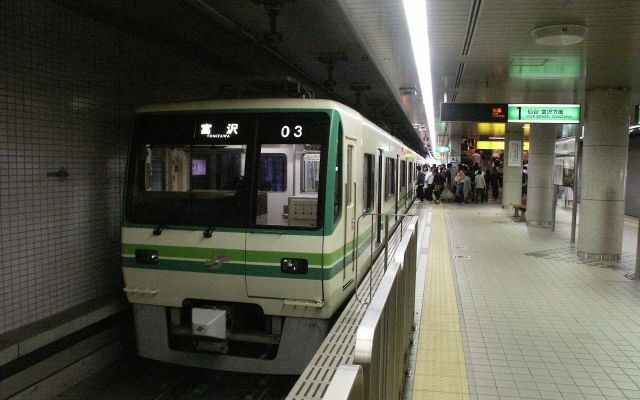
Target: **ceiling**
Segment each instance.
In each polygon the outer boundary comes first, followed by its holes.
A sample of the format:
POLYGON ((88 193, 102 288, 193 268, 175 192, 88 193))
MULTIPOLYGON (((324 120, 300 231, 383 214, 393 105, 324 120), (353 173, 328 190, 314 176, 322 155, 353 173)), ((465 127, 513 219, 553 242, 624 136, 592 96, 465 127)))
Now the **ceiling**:
MULTIPOLYGON (((533 1, 475 0, 428 0, 429 26, 431 48, 434 97, 439 104, 445 97, 450 101, 461 103, 584 103, 586 91, 594 89, 627 88, 636 101, 639 87, 640 55, 640 26, 637 22, 640 15, 640 0, 537 0, 533 1), (561 47, 544 46, 536 44, 531 32, 543 26, 568 24, 582 25, 588 30, 583 43, 561 47)), ((469 124, 456 123, 451 126, 452 130, 470 130, 469 124)))
MULTIPOLYGON (((171 48, 177 53, 194 57, 228 75, 230 81, 223 95, 230 97, 301 95, 335 99, 353 107, 422 153, 433 148, 424 129, 426 118, 401 0, 52 0, 61 5, 135 36, 171 48)), ((585 91, 596 88, 629 88, 634 96, 640 85, 636 71, 640 71, 640 0, 427 0, 435 119, 439 122, 439 104, 444 100, 461 103, 584 103, 585 91), (563 47, 536 45, 530 31, 540 27, 557 24, 584 25, 588 30, 584 43, 563 47)), ((468 124, 451 123, 447 131, 470 129, 468 124)), ((446 143, 444 125, 438 123, 439 142, 446 143)))

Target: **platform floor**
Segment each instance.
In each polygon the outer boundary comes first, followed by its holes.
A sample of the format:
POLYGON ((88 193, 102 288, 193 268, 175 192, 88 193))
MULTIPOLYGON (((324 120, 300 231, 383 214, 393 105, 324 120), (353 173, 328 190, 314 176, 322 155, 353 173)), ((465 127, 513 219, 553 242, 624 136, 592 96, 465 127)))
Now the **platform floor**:
POLYGON ((638 221, 630 218, 625 219, 622 261, 616 262, 587 262, 577 258, 575 246, 570 243, 571 210, 558 206, 555 230, 531 227, 511 219, 513 212, 495 203, 458 205, 453 203, 434 205, 425 202, 418 206, 427 223, 429 233, 420 254, 420 262, 426 264, 423 292, 418 289, 420 323, 415 354, 416 362, 412 381, 407 387, 407 398, 415 400, 428 399, 470 399, 474 400, 541 399, 575 400, 580 399, 640 399, 640 281, 628 279, 625 274, 634 274, 638 221))

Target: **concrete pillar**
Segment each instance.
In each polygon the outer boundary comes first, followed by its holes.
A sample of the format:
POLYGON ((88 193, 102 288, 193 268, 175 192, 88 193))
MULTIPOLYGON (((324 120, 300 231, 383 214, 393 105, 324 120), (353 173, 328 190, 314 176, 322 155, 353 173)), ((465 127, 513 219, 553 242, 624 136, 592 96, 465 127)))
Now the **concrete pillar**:
POLYGON ((462 140, 460 132, 452 132, 454 127, 450 125, 449 148, 450 146, 449 162, 453 162, 456 165, 461 162, 461 148, 462 140))
POLYGON ((580 213, 577 246, 577 255, 583 259, 620 260, 622 247, 624 216, 625 174, 628 149, 629 103, 629 91, 612 89, 587 90, 586 98, 585 129, 584 133, 580 182, 580 213))
POLYGON ((509 132, 505 134, 505 146, 504 153, 503 176, 502 199, 502 206, 508 208, 513 204, 521 204, 522 180, 522 152, 524 136, 521 127, 518 127, 518 132, 512 132, 508 125, 509 132))
POLYGON ((553 216, 553 198, 554 194, 553 175, 554 160, 555 154, 556 124, 532 124, 529 137, 528 177, 527 194, 527 222, 528 226, 550 227, 553 216))

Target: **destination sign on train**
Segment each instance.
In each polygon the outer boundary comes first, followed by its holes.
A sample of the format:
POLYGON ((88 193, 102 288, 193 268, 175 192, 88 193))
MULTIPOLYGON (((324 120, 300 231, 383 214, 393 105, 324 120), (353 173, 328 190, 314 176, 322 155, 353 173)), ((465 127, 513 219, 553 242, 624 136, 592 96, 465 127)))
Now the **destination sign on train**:
POLYGON ((204 123, 200 124, 200 134, 210 139, 215 138, 228 138, 232 135, 238 135, 239 124, 236 122, 227 123, 226 125, 219 126, 215 126, 209 122, 204 123))
POLYGON ((508 122, 525 123, 554 123, 577 124, 580 122, 580 104, 508 104, 508 122))

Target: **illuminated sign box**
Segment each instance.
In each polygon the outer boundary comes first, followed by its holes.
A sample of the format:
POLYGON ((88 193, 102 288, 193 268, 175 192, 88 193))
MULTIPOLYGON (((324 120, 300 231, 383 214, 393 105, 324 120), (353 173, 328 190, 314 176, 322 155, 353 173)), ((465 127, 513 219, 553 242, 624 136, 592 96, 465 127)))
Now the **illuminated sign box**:
MULTIPOLYGON (((476 142, 476 148, 479 150, 504 150, 504 141, 501 140, 497 141, 484 141, 480 140, 476 142)), ((523 144, 523 150, 528 152, 529 148, 529 143, 530 142, 526 141, 523 144)))
POLYGON ((506 112, 507 108, 507 104, 464 103, 441 103, 440 117, 442 122, 460 122, 464 121, 475 122, 506 122, 507 118, 506 112))
POLYGON ((554 123, 577 124, 580 122, 580 105, 576 104, 509 104, 507 114, 508 122, 525 123, 554 123))
POLYGON ((580 104, 511 104, 485 103, 441 103, 440 117, 442 122, 484 122, 503 123, 507 122, 514 123, 549 123, 580 124, 580 104))

